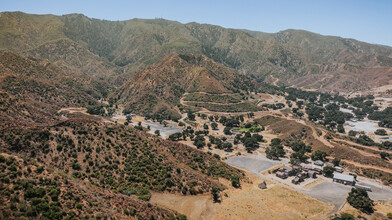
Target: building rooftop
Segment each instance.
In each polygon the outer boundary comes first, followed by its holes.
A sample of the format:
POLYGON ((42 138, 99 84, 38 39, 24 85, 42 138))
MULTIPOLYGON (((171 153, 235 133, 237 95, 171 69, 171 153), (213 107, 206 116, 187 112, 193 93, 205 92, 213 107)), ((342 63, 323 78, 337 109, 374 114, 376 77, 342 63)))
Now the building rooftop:
POLYGON ((344 174, 334 173, 334 174, 333 178, 336 179, 347 181, 352 182, 354 182, 354 176, 344 174))

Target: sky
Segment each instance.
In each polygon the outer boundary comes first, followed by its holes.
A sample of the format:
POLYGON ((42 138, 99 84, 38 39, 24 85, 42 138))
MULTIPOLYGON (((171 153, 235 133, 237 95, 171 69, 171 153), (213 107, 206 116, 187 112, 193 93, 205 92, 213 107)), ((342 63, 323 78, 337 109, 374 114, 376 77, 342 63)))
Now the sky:
POLYGON ((182 23, 194 22, 218 25, 228 28, 245 29, 273 33, 288 29, 301 29, 325 35, 330 35, 356 39, 361 41, 392 46, 392 0, 271 0, 267 1, 261 0, 183 0, 127 0, 114 0, 108 1, 94 0, 0 0, 0 11, 20 11, 35 14, 51 14, 60 15, 72 13, 81 13, 89 17, 108 20, 126 20, 134 18, 161 18, 178 21, 182 23))

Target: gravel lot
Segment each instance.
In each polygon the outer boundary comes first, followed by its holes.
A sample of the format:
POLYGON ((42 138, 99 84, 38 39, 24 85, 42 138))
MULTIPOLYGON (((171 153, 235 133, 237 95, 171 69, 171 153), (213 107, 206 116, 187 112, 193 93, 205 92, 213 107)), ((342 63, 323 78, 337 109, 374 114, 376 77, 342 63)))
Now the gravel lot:
POLYGON ((254 174, 259 175, 260 172, 266 170, 270 168, 279 165, 280 163, 284 163, 287 161, 278 161, 270 160, 266 158, 262 155, 258 154, 259 155, 251 155, 257 158, 253 158, 245 156, 238 156, 227 159, 226 162, 231 165, 244 168, 248 170, 254 174))
POLYGON ((351 188, 352 187, 341 184, 330 182, 324 182, 315 186, 309 190, 308 191, 304 191, 305 194, 324 202, 332 203, 336 208, 340 207, 345 201, 346 198, 351 190, 351 188))
MULTIPOLYGON (((157 122, 145 121, 146 122, 142 122, 142 126, 145 127, 150 126, 150 130, 151 129, 148 133, 154 134, 155 129, 160 131, 160 135, 165 139, 170 135, 178 132, 182 132, 184 130, 180 128, 179 129, 177 125, 172 123, 168 123, 167 127, 163 127, 165 126, 157 122)), ((132 123, 133 125, 137 125, 137 123, 132 123)))

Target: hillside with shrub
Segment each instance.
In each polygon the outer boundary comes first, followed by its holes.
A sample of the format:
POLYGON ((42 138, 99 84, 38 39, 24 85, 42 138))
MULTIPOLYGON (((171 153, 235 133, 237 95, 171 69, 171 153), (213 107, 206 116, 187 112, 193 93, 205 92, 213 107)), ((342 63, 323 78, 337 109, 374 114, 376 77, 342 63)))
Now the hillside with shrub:
MULTIPOLYGON (((22 158, 26 162, 22 169, 19 163, 2 174, 2 184, 7 185, 16 182, 22 182, 27 179, 33 178, 32 183, 37 183, 38 177, 48 179, 49 187, 45 182, 27 187, 37 191, 42 184, 43 194, 29 196, 33 198, 44 198, 40 203, 56 202, 51 200, 45 201, 45 192, 50 192, 52 188, 63 191, 62 195, 66 196, 68 192, 61 187, 70 187, 74 184, 81 183, 86 191, 93 190, 98 192, 105 191, 105 196, 122 199, 131 202, 139 215, 145 208, 146 202, 151 198, 151 191, 175 193, 186 195, 195 195, 210 192, 212 188, 223 189, 227 186, 220 183, 218 178, 223 178, 229 180, 233 178, 243 179, 244 173, 231 167, 212 156, 182 144, 164 140, 123 125, 106 125, 86 119, 75 119, 66 121, 54 126, 38 128, 33 130, 9 130, 0 132, 2 152, 22 158), (34 172, 25 173, 24 169, 34 169, 34 172)), ((25 191, 22 197, 12 201, 19 211, 22 203, 32 205, 25 191)), ((83 203, 85 214, 90 210, 95 210, 92 204, 74 199, 75 203, 69 206, 78 208, 77 202, 83 203)), ((16 196, 9 195, 1 199, 10 199, 16 196)), ((46 211, 36 207, 35 212, 46 211)), ((76 193, 75 197, 80 197, 84 194, 76 193)), ((7 166, 13 166, 11 162, 7 162, 7 166)), ((63 207, 60 203, 55 206, 63 207)), ((5 159, 6 162, 14 159, 5 159)), ((105 206, 101 209, 109 208, 105 206)), ((153 207, 148 209, 157 209, 153 207)))
POLYGON ((56 65, 49 62, 26 58, 11 52, 0 53, 0 67, 1 75, 0 80, 1 100, 0 105, 2 110, 0 113, 2 128, 21 126, 34 126, 37 124, 49 124, 59 119, 56 116, 57 111, 63 107, 76 106, 86 106, 97 102, 97 99, 104 97, 108 91, 108 87, 106 83, 84 74, 79 74, 61 69, 56 65))
MULTIPOLYGON (((216 97, 221 97, 226 100, 227 94, 231 96, 239 96, 240 92, 249 91, 254 91, 258 88, 258 84, 253 80, 219 64, 202 55, 188 54, 171 55, 136 74, 111 97, 125 106, 125 110, 142 114, 148 117, 177 120, 181 117, 174 107, 180 104, 181 97, 188 93, 193 94, 201 93, 206 94, 210 94, 216 97)), ((193 101, 212 101, 200 96, 193 96, 193 101)), ((252 110, 258 109, 254 104, 248 103, 252 110)), ((209 108, 207 105, 203 107, 209 108)))

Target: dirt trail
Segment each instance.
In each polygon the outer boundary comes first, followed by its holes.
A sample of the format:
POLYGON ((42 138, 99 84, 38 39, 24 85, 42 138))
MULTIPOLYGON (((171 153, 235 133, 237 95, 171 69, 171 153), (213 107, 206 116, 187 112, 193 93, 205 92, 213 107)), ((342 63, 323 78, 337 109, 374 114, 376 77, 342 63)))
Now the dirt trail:
POLYGON ((311 128, 312 132, 312 136, 316 139, 323 143, 325 145, 329 147, 330 148, 334 148, 334 146, 329 142, 325 139, 326 132, 325 134, 325 132, 321 130, 322 133, 321 136, 318 136, 317 130, 312 126, 310 125, 311 126, 307 126, 311 128))
POLYGON ((59 113, 63 111, 68 111, 69 113, 73 113, 80 112, 78 113, 88 114, 87 112, 87 108, 79 107, 70 107, 66 108, 62 108, 57 112, 59 113))
POLYGON ((359 147, 368 149, 373 151, 382 152, 387 152, 391 154, 392 154, 392 150, 383 149, 381 150, 377 147, 373 147, 369 146, 361 145, 351 141, 343 139, 335 139, 335 141, 338 141, 343 142, 347 144, 359 147))
MULTIPOLYGON (((364 156, 371 157, 375 157, 378 155, 376 154, 375 154, 361 150, 354 147, 350 147, 350 149, 357 151, 359 153, 364 156)), ((335 140, 334 142, 336 143, 335 140)), ((348 145, 347 147, 349 147, 348 145)))
POLYGON ((380 170, 385 172, 392 173, 392 169, 387 168, 383 167, 376 166, 372 165, 363 164, 356 162, 348 160, 340 160, 346 163, 351 164, 357 167, 366 168, 368 168, 380 170))
MULTIPOLYGON (((189 102, 198 103, 205 103, 217 105, 222 105, 239 104, 244 103, 244 100, 239 101, 241 102, 231 103, 224 103, 214 102, 198 101, 185 101, 186 96, 190 94, 191 93, 184 93, 182 97, 180 99, 180 104, 181 104, 185 106, 190 106, 187 104, 185 104, 189 102)), ((219 95, 231 95, 234 93, 219 93, 219 95)), ((193 93, 206 94, 210 94, 212 93, 200 92, 195 92, 193 93)), ((201 112, 200 110, 199 112, 201 112)))
POLYGON ((319 141, 330 148, 334 148, 334 147, 330 142, 325 139, 326 132, 320 129, 321 133, 322 132, 321 136, 318 136, 318 132, 317 131, 314 127, 313 125, 310 125, 306 123, 306 121, 289 117, 290 116, 284 116, 284 115, 280 117, 287 119, 285 120, 293 120, 298 123, 299 123, 311 128, 312 132, 312 135, 315 139, 319 141))
POLYGON ((175 194, 161 193, 153 192, 150 202, 161 206, 167 208, 172 209, 179 212, 184 214, 191 220, 196 219, 194 220, 205 219, 213 219, 214 215, 215 215, 216 209, 215 205, 213 204, 211 195, 184 196, 175 194))

